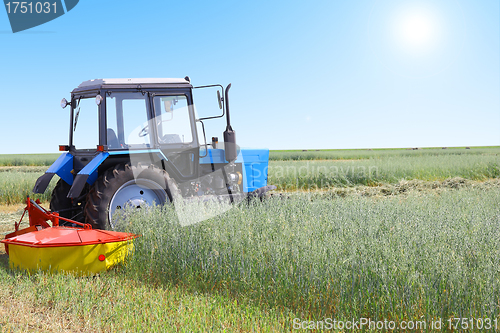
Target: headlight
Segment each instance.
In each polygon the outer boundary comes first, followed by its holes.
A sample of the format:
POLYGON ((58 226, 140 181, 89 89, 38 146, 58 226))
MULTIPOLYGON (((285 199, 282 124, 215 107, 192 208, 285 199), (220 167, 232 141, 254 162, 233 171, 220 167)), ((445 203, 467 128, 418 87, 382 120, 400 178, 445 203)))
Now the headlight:
POLYGON ((60 104, 63 109, 68 105, 68 101, 64 98, 61 100, 61 104, 60 104))
POLYGON ((98 106, 100 105, 103 99, 104 98, 100 95, 97 95, 95 101, 98 106))

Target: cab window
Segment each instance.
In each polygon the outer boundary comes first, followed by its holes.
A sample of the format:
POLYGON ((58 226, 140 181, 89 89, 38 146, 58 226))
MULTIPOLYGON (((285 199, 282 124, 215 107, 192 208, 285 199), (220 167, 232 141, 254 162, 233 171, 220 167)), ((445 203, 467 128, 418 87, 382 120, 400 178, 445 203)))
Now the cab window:
POLYGON ((157 128, 158 140, 160 144, 164 145, 183 144, 193 143, 193 138, 190 115, 186 95, 176 95, 174 96, 154 96, 155 122, 157 128))
POLYGON ((147 94, 145 97, 140 93, 112 93, 108 93, 106 98, 107 132, 107 143, 109 149, 116 149, 134 147, 150 147, 151 139, 151 133, 148 125, 147 106, 147 94))

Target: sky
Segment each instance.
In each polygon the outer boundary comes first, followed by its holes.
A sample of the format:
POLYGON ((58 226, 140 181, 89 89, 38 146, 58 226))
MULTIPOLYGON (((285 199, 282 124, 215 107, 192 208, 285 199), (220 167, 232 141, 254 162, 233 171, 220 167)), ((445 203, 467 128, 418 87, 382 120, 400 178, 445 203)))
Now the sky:
MULTIPOLYGON (((81 0, 72 10, 52 21, 25 31, 12 33, 6 11, 0 10, 1 79, 0 84, 0 153, 49 153, 58 151, 58 145, 68 143, 69 123, 69 108, 61 109, 60 100, 83 81, 98 78, 190 77, 193 85, 233 83, 229 95, 232 126, 242 147, 278 149, 316 149, 471 146, 500 145, 500 2, 496 0, 441 0, 259 1, 113 1, 81 0)), ((215 93, 211 103, 204 96, 196 106, 200 117, 219 113, 215 93)), ((208 135, 221 137, 226 125, 223 120, 207 123, 208 135)))

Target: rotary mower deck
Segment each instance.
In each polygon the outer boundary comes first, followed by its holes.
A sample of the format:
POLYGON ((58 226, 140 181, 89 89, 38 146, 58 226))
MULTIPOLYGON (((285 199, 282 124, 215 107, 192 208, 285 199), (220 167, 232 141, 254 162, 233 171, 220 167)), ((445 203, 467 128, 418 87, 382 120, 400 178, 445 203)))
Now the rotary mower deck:
POLYGON ((85 224, 62 217, 58 213, 48 211, 41 207, 39 201, 34 201, 28 197, 26 201, 27 205, 19 222, 15 224, 15 231, 7 235, 0 242, 4 243, 6 251, 9 256, 9 263, 12 268, 32 271, 41 270, 53 272, 58 271, 71 272, 83 275, 95 274, 108 269, 123 261, 133 248, 133 241, 138 235, 129 233, 105 230, 94 230, 90 224, 85 224), (29 214, 29 227, 22 229, 18 229, 26 212, 29 214), (73 226, 59 226, 61 220, 73 226), (51 227, 48 221, 53 222, 51 227))

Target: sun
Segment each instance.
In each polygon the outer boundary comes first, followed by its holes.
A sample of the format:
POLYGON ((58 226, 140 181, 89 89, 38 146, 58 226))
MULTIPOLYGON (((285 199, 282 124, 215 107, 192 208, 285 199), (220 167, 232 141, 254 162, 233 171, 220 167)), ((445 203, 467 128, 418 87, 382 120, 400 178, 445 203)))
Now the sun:
POLYGON ((401 76, 416 78, 428 77, 436 74, 451 66, 463 50, 466 33, 465 18, 463 10, 456 0, 376 0, 368 18, 368 43, 373 56, 388 70, 401 76))
POLYGON ((434 45, 439 33, 439 28, 434 13, 423 9, 416 9, 408 9, 396 14, 396 18, 393 27, 394 35, 398 45, 405 50, 414 53, 421 53, 431 50, 434 45))

